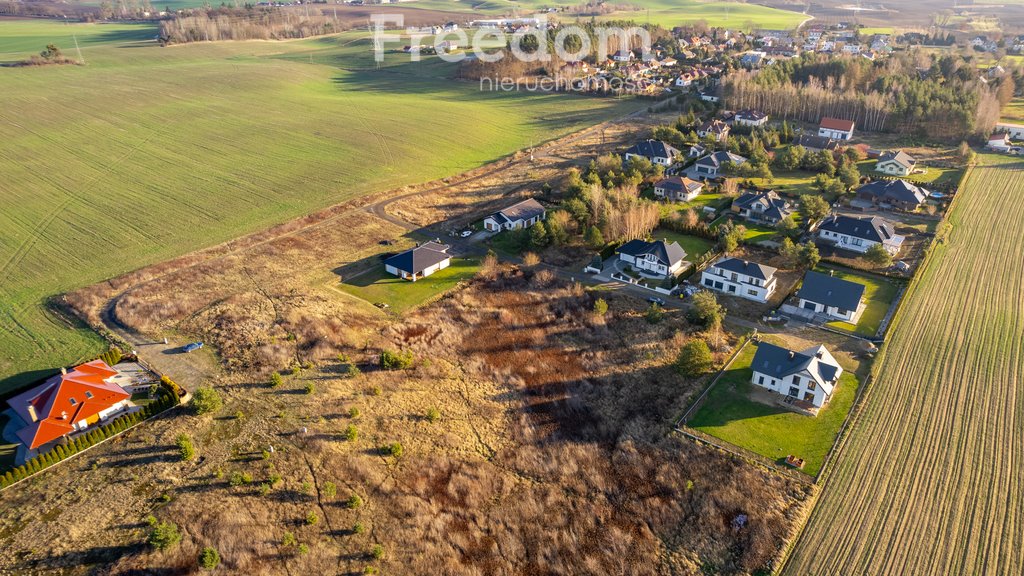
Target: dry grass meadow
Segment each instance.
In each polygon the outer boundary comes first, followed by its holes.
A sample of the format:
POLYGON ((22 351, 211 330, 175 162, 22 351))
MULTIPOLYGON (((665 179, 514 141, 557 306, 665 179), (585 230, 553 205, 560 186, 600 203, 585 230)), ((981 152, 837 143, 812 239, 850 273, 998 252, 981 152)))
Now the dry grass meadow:
POLYGON ((1024 297, 1020 288, 1024 275, 1024 237, 1019 232, 1024 212, 1018 194, 1024 187, 1024 163, 1012 157, 983 155, 983 165, 971 169, 950 214, 949 225, 911 287, 894 324, 857 421, 843 444, 835 467, 827 475, 820 498, 786 566, 787 574, 1020 574, 1024 568, 1024 533, 1019 529, 1024 515, 1024 475, 1018 462, 1023 447, 1020 422, 1024 415, 1020 397, 1024 367, 1024 297))
POLYGON ((422 574, 644 574, 749 573, 773 560, 811 488, 668 435, 670 424, 703 382, 683 380, 670 367, 676 351, 694 332, 679 312, 652 326, 644 317, 645 303, 617 293, 589 292, 542 272, 505 268, 484 273, 463 289, 398 321, 313 297, 270 296, 266 304, 243 302, 229 316, 213 307, 189 322, 221 326, 217 339, 227 371, 215 380, 226 404, 214 415, 178 414, 139 428, 113 443, 5 493, 0 532, 5 550, 0 571, 17 569, 70 573, 191 573, 202 546, 218 548, 225 572, 253 574, 357 573, 372 565, 385 573, 422 574), (346 355, 363 370, 351 377, 342 361, 323 359, 273 388, 265 377, 235 363, 288 362, 290 354, 329 347, 346 355), (171 552, 153 552, 144 545, 149 514, 182 527, 183 543, 171 552), (411 350, 417 361, 409 372, 385 372, 374 367, 382 349, 411 350), (195 437, 199 459, 181 463, 173 439, 184 431, 195 437), (592 303, 598 295, 609 299, 609 314, 595 318, 592 303), (379 447, 398 442, 404 447, 400 457, 383 455, 379 447), (309 550, 282 545, 287 531, 309 550), (742 530, 731 525, 739 513, 750 516, 742 530), (362 506, 352 509, 346 503, 351 494, 360 495, 362 506), (267 333, 273 342, 246 337, 249 331, 267 333), (371 556, 374 545, 382 546, 383 558, 371 556), (359 432, 355 441, 345 434, 351 425, 359 432))

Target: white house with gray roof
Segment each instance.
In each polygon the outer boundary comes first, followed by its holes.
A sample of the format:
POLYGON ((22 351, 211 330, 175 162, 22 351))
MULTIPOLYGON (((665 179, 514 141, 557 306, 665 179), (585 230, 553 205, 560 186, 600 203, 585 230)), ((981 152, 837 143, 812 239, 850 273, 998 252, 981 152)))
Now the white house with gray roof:
POLYGON ((406 280, 415 282, 449 266, 452 257, 448 254, 449 246, 436 242, 426 242, 414 248, 398 254, 389 258, 384 262, 386 272, 406 280))
POLYGON ((701 283, 703 287, 729 295, 735 296, 762 303, 766 303, 774 292, 777 286, 775 275, 777 269, 765 265, 730 257, 719 259, 702 272, 701 283))
POLYGON ((916 160, 908 154, 901 150, 887 151, 879 157, 875 167, 875 171, 886 174, 896 176, 907 176, 911 174, 916 167, 916 160))
POLYGON ((676 242, 659 241, 651 242, 637 239, 626 243, 617 250, 619 260, 634 266, 641 271, 660 276, 674 275, 680 271, 685 263, 686 253, 682 247, 676 242))
POLYGON ((532 198, 520 202, 497 212, 484 219, 483 223, 485 230, 495 232, 503 230, 511 230, 528 228, 546 217, 546 210, 542 204, 532 198))
POLYGON ((801 287, 797 294, 800 308, 823 314, 832 319, 856 324, 866 307, 863 299, 866 287, 862 284, 841 279, 830 274, 808 271, 805 276, 801 287))
POLYGON ((898 254, 905 237, 896 235, 892 224, 879 217, 855 217, 843 215, 832 215, 825 219, 818 228, 818 235, 821 240, 832 244, 839 248, 865 254, 874 244, 881 244, 891 255, 898 254))
POLYGON ((821 408, 829 401, 843 372, 843 368, 822 344, 799 352, 791 350, 765 342, 760 342, 752 362, 752 383, 756 385, 784 396, 808 403, 816 408, 821 408))

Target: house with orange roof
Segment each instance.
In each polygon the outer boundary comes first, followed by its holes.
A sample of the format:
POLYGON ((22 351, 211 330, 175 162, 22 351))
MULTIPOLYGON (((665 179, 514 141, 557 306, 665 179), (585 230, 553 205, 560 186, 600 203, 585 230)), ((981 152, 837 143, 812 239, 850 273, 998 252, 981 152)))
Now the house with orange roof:
POLYGON ((100 359, 79 365, 70 371, 62 369, 62 373, 54 376, 42 384, 11 398, 7 402, 16 415, 23 421, 25 425, 15 430, 15 435, 30 451, 105 421, 111 417, 131 407, 130 394, 118 382, 128 383, 130 379, 100 359))

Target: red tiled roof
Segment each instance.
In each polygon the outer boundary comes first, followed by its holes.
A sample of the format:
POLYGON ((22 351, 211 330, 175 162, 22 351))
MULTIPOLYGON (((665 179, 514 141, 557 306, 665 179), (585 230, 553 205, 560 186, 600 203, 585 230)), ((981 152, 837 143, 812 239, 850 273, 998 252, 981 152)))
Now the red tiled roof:
POLYGON ((129 393, 116 384, 105 381, 119 373, 101 360, 96 360, 78 366, 68 373, 54 376, 41 385, 20 394, 8 400, 9 405, 27 425, 15 433, 31 449, 39 447, 73 431, 73 423, 88 419, 130 397, 129 393))
POLYGON ((853 121, 831 118, 823 118, 820 123, 820 127, 826 129, 844 131, 844 132, 853 130, 855 125, 853 121))

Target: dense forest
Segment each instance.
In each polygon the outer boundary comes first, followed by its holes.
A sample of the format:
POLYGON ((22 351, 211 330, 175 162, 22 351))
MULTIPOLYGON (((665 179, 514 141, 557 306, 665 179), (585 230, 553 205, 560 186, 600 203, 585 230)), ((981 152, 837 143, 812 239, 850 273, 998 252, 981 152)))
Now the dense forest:
POLYGON ((204 41, 233 40, 269 40, 299 38, 330 34, 342 31, 344 27, 332 18, 324 15, 318 10, 314 12, 273 8, 257 8, 249 6, 241 9, 223 7, 205 10, 198 9, 161 22, 159 38, 162 44, 171 44, 204 41))
POLYGON ((853 120, 864 130, 917 134, 949 140, 986 136, 998 120, 1000 110, 1013 96, 1016 88, 1012 71, 1001 78, 982 78, 986 74, 972 59, 953 54, 938 56, 912 50, 878 62, 855 56, 842 58, 811 54, 778 63, 762 70, 737 72, 724 79, 724 92, 727 106, 734 109, 756 108, 779 117, 815 122, 828 115, 853 120))

